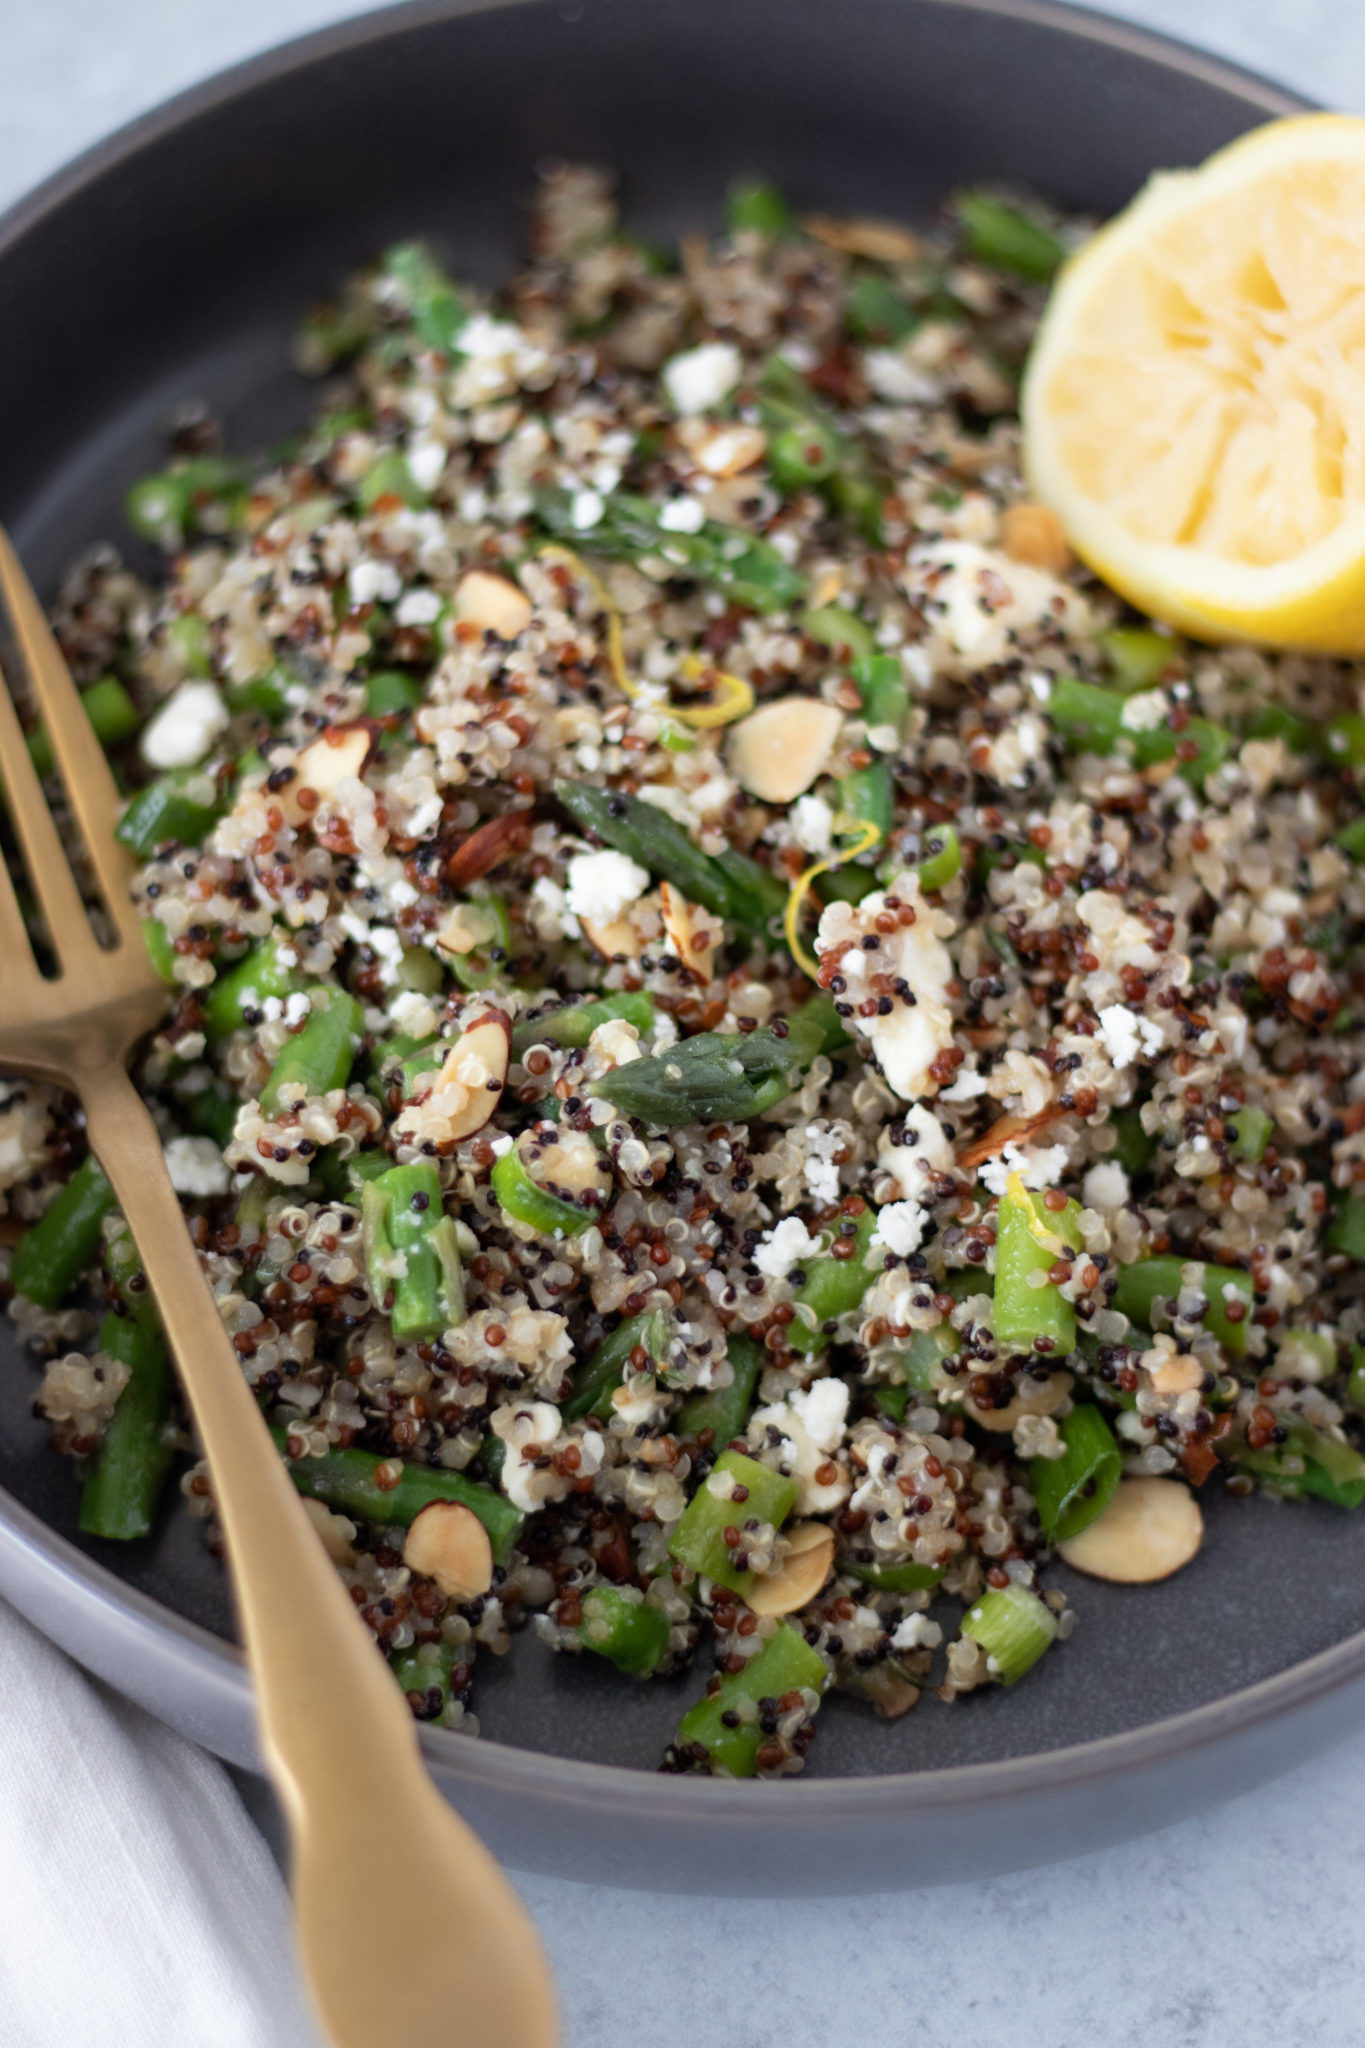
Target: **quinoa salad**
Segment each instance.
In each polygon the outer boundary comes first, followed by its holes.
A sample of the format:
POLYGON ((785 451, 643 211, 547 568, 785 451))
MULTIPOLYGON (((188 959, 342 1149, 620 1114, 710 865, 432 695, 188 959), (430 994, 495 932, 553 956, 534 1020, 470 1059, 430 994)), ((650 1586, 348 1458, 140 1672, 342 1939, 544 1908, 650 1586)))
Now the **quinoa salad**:
MULTIPOLYGON (((1210 1491, 1361 1504, 1365 1397, 1365 883, 1365 670, 1342 661, 1193 645, 1130 612, 1076 561, 1019 467, 1018 381, 1054 270, 1088 228, 994 192, 957 193, 928 228, 796 214, 766 185, 733 188, 726 232, 663 250, 622 228, 607 175, 560 164, 540 179, 525 268, 494 297, 465 288, 424 245, 395 246, 303 325, 297 363, 317 383, 312 425, 287 448, 241 458, 201 406, 178 415, 167 465, 129 493, 130 563, 101 546, 72 570, 52 620, 129 802, 120 825, 167 1014, 135 1067, 224 1324, 320 1536, 418 1719, 475 1732, 481 1666, 507 1652, 607 1659, 625 1686, 691 1670, 664 1770, 779 1777, 801 1771, 831 1687, 889 1719, 1016 1683, 1085 1616, 1048 1578, 1052 1557, 1107 1580, 1155 1581, 1196 1557, 1210 1491)), ((140 1260, 69 1095, 0 1080, 0 1299, 44 1374, 36 1405, 72 1469, 89 1538, 137 1542, 173 1511, 215 1519, 140 1260)))

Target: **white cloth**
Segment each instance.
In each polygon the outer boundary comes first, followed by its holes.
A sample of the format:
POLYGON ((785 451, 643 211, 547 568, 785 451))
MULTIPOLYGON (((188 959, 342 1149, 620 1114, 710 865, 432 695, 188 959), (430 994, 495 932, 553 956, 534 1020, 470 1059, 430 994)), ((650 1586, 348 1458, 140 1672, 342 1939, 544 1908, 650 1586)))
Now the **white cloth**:
POLYGON ((8 2048, 321 2048, 294 1970, 287 1894, 269 1852, 218 1763, 91 1678, 0 1602, 0 2045, 8 2048))

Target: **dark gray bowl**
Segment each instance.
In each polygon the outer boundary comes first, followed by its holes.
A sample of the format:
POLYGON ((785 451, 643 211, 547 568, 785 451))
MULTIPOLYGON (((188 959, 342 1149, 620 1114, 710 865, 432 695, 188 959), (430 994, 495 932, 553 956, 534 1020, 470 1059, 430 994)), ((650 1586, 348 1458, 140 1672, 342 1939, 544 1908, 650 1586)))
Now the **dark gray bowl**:
MULTIPOLYGON (((1104 212, 1125 202, 1153 166, 1193 162, 1259 119, 1295 109, 1291 97, 1178 47, 1069 9, 913 0, 456 0, 400 8, 289 46, 179 99, 61 174, 0 226, 0 511, 41 584, 87 541, 119 532, 122 488, 161 455, 160 430, 176 400, 201 393, 225 410, 239 445, 258 445, 305 415, 309 394, 286 370, 291 323, 307 301, 394 233, 427 232, 445 244, 461 269, 493 280, 510 266, 534 163, 557 153, 621 166, 634 220, 659 235, 714 218, 730 176, 761 170, 811 206, 915 217, 962 179, 1019 178, 1065 204, 1104 212)), ((1365 1668, 1365 1518, 1261 1502, 1211 1502, 1209 1539, 1198 1561, 1169 1586, 1129 1589, 1070 1583, 1082 1627, 1017 1690, 942 1709, 933 1698, 891 1727, 837 1698, 824 1710, 810 1776, 775 1788, 649 1775, 696 1678, 635 1688, 593 1660, 553 1659, 528 1637, 478 1684, 484 1741, 427 1732, 427 1755, 442 1786, 511 1865, 664 1890, 825 1892, 920 1884, 1042 1862, 1152 1827, 1267 1777, 1355 1724, 1365 1668)), ((240 1764, 256 1760, 248 1684, 234 1647, 225 1581, 182 1516, 148 1544, 119 1549, 77 1537, 73 1470, 50 1456, 30 1409, 36 1374, 10 1340, 0 1375, 0 1590, 90 1667, 186 1733, 240 1764)))

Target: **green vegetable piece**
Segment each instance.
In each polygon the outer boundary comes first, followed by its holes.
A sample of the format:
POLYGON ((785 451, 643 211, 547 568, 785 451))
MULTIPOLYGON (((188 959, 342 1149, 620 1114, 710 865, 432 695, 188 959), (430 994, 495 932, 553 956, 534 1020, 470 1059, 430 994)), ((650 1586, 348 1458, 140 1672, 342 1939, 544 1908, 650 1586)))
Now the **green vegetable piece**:
POLYGON ((280 1107, 283 1089, 302 1086, 306 1094, 313 1097, 347 1085, 363 1028, 363 1015, 358 1001, 343 990, 321 984, 309 990, 311 1006, 305 1024, 287 1040, 271 1072, 261 1097, 261 1107, 269 1116, 280 1107))
POLYGON ((1046 704, 1046 714, 1051 723, 1072 742, 1103 754, 1112 752, 1122 733, 1122 716, 1126 699, 1116 691, 1083 681, 1070 675, 1061 675, 1054 678, 1046 704))
POLYGON ((458 353, 459 337, 469 313, 456 287, 432 256, 416 242, 396 244, 385 253, 383 267, 386 274, 395 283, 410 314, 417 336, 424 346, 447 356, 458 353))
POLYGON ((829 997, 812 997, 787 1022, 785 1034, 768 1027, 748 1034, 701 1033, 681 1042, 662 1055, 637 1060, 615 1069, 590 1085, 589 1094, 610 1101, 621 1113, 669 1129, 692 1121, 744 1120, 760 1116, 791 1091, 791 1074, 805 1070, 817 1056, 845 1042, 842 1026, 829 997))
POLYGON ((1178 645, 1169 637, 1150 628, 1136 627, 1116 627, 1098 635, 1099 644, 1107 659, 1117 687, 1127 694, 1149 690, 1157 685, 1164 674, 1178 658, 1178 645))
POLYGON ((547 1236, 580 1234, 598 1221, 599 1207, 584 1208, 552 1192, 535 1179, 529 1166, 529 1154, 541 1145, 534 1131, 524 1132, 515 1145, 495 1161, 490 1178, 494 1195, 508 1215, 547 1236))
POLYGON ((429 996, 438 992, 444 985, 444 973, 440 962, 427 947, 418 945, 403 948, 397 972, 398 982, 403 988, 429 996))
POLYGON ((96 1256, 100 1245, 102 1219, 115 1204, 114 1190, 93 1154, 88 1154, 42 1215, 19 1239, 12 1256, 10 1277, 15 1290, 43 1308, 54 1309, 65 1300, 96 1256))
POLYGON ((1063 1358, 1076 1347, 1075 1309, 1055 1284, 1045 1280, 1039 1285, 1033 1276, 1044 1275, 1065 1252, 1080 1250, 1079 1206, 1072 1200, 1060 1212, 1049 1209, 1041 1194, 1030 1194, 1013 1175, 1001 1200, 998 1217, 994 1302, 994 1330, 998 1344, 1009 1352, 1043 1352, 1063 1358))
POLYGON ((531 1046, 541 1043, 572 1049, 584 1048, 600 1024, 618 1019, 632 1023, 642 1033, 652 1028, 655 1016, 652 998, 645 993, 622 993, 566 1007, 543 1016, 522 1017, 514 1026, 511 1043, 513 1058, 520 1058, 531 1046))
POLYGON ((1067 250, 1059 239, 1025 212, 982 191, 968 190, 955 194, 955 205, 969 251, 978 261, 1033 283, 1047 283, 1065 260, 1067 250))
POLYGON ((730 185, 727 201, 727 225, 729 233, 755 232, 774 239, 792 234, 795 230, 795 218, 787 201, 776 187, 767 182, 738 180, 730 185))
POLYGON ((1335 842, 1348 856, 1351 860, 1359 862, 1365 860, 1365 816, 1353 821, 1336 835, 1335 842))
POLYGON ((1229 1147, 1234 1158, 1255 1162, 1262 1160, 1274 1125, 1273 1118, 1261 1107, 1248 1104, 1235 1112, 1235 1138, 1229 1147))
POLYGON ((674 1420, 673 1429, 683 1441, 695 1441, 708 1429, 712 1432, 711 1443, 722 1446, 742 1435, 764 1361, 763 1353, 753 1341, 741 1335, 731 1335, 727 1342, 727 1355, 733 1375, 731 1385, 688 1396, 674 1420))
POLYGON ((108 1540, 129 1541, 148 1536, 174 1454, 167 1431, 173 1381, 168 1352, 160 1333, 129 1319, 109 1313, 100 1327, 99 1348, 128 1366, 128 1375, 96 1457, 82 1490, 78 1524, 83 1534, 108 1540))
POLYGON ((1120 1449, 1103 1415, 1093 1406, 1078 1403, 1058 1426, 1067 1449, 1061 1459, 1033 1459, 1029 1468, 1029 1485, 1035 1496, 1040 1523, 1051 1542, 1062 1543, 1076 1536, 1107 1507, 1122 1474, 1120 1449))
POLYGON ((188 507, 188 493, 180 477, 170 472, 163 472, 141 479, 131 487, 125 497, 125 516, 129 526, 136 535, 170 552, 181 546, 188 507))
POLYGON ((463 1279, 452 1219, 444 1214, 440 1176, 434 1162, 425 1159, 388 1169, 363 1187, 362 1212, 367 1271, 375 1300, 383 1301, 392 1284, 391 1324, 396 1341, 419 1342, 434 1339, 465 1319, 463 1279))
POLYGON ((846 1557, 837 1559, 836 1569, 840 1576, 850 1577, 875 1589, 896 1593, 904 1593, 932 1589, 942 1581, 946 1567, 924 1565, 909 1561, 886 1566, 869 1566, 853 1562, 846 1557))
POLYGON ((148 957, 159 978, 169 986, 175 985, 176 979, 174 970, 177 957, 173 941, 165 926, 158 918, 150 917, 142 920, 141 929, 148 957))
POLYGON ((832 476, 839 465, 840 445, 836 436, 821 423, 813 420, 807 423, 786 427, 774 436, 768 445, 767 458, 770 475, 776 488, 785 494, 798 493, 832 476))
POLYGON ((876 1224, 876 1211, 865 1205, 851 1234, 839 1229, 838 1236, 855 1247, 853 1254, 843 1259, 825 1255, 804 1262, 804 1279, 798 1284, 792 1298, 798 1314, 785 1330, 790 1349, 806 1354, 827 1347, 833 1333, 826 1327, 859 1306, 872 1278, 865 1261, 876 1224))
POLYGON ((921 889, 926 892, 941 890, 956 877, 962 865, 962 848, 955 829, 951 824, 945 823, 928 828, 924 840, 925 853, 917 868, 921 889))
MULTIPOLYGON (((845 606, 831 604, 803 611, 798 622, 803 633, 808 639, 849 660, 886 659, 877 655, 876 644, 872 632, 860 618, 845 606)), ((897 677, 901 679, 900 663, 896 662, 897 677)))
POLYGON ((372 675, 366 682, 366 712, 370 717, 406 716, 420 706, 424 699, 423 687, 413 678, 399 671, 385 670, 372 675))
POLYGON ((869 271, 856 277, 848 288, 845 301, 845 321, 851 335, 857 340, 879 346, 895 346, 906 339, 915 329, 920 321, 883 275, 869 271))
POLYGON ((135 795, 116 824, 114 836, 141 859, 149 858, 156 848, 170 841, 190 846, 199 846, 222 814, 224 806, 216 791, 207 802, 198 792, 215 786, 203 770, 180 770, 157 779, 135 795))
POLYGON ((123 1222, 118 1232, 105 1244, 105 1268, 130 1318, 145 1330, 160 1334, 160 1319, 135 1241, 127 1224, 123 1222))
MULTIPOLYGON (((890 727, 899 739, 904 733, 909 703, 902 665, 897 657, 873 654, 857 659, 852 666, 852 676, 861 693, 865 720, 869 730, 890 727)), ((852 770, 839 784, 839 809, 850 817, 876 826, 882 845, 889 839, 894 818, 894 783, 891 761, 879 753, 866 768, 852 770)))
POLYGON ((420 1721, 440 1724, 445 1720, 450 1705, 453 1671, 458 1662, 464 1661, 458 1647, 444 1641, 433 1643, 415 1644, 390 1656, 390 1667, 416 1718, 420 1721))
POLYGON ((598 1585, 583 1597, 583 1619, 576 1631, 577 1646, 605 1657, 626 1675, 642 1678, 651 1676, 668 1655, 670 1626, 664 1611, 634 1589, 598 1585))
POLYGON ((1243 1446, 1235 1455, 1235 1464, 1264 1478, 1275 1492, 1291 1496, 1310 1495, 1342 1508, 1355 1509, 1365 1500, 1365 1458, 1352 1446, 1304 1423, 1288 1422, 1284 1444, 1257 1453, 1243 1446))
POLYGON ((1038 1594, 1022 1586, 1013 1584, 989 1591, 970 1608, 962 1624, 962 1635, 979 1643, 992 1661, 1001 1684, 1011 1686, 1030 1670, 1057 1636, 1057 1619, 1038 1594))
MULTIPOLYGON (((379 1526, 408 1526, 431 1501, 454 1501, 471 1509, 489 1533, 495 1562, 504 1563, 519 1536, 525 1517, 501 1494, 444 1468, 408 1464, 353 1448, 286 1460, 289 1474, 300 1494, 319 1500, 356 1520, 379 1526)), ((281 1452, 286 1450, 288 1431, 278 1427, 271 1431, 281 1452)))
POLYGON ((391 496, 399 498, 410 508, 421 509, 429 503, 430 494, 419 485, 412 473, 405 455, 395 449, 380 455, 360 479, 355 488, 357 500, 364 511, 373 508, 378 501, 391 496))
POLYGON ((272 723, 278 722, 290 708, 289 693, 294 681, 286 670, 277 665, 261 675, 242 683, 227 685, 225 695, 229 709, 234 713, 252 712, 272 723))
POLYGON ((1357 767, 1365 764, 1365 716, 1358 713, 1342 713, 1329 722, 1325 730, 1324 739, 1329 758, 1345 765, 1357 767))
POLYGON ((484 990, 504 975, 513 944, 512 928, 507 906, 502 896, 491 894, 469 900, 463 908, 462 923, 476 938, 476 945, 467 953, 453 953, 446 956, 450 971, 461 986, 470 991, 484 990))
POLYGON ((738 918, 741 912, 726 876, 692 840, 684 828, 656 806, 626 795, 587 784, 559 783, 554 791, 560 802, 582 829, 592 833, 608 846, 625 853, 682 891, 683 895, 723 918, 738 918))
POLYGON ((1111 1155, 1131 1179, 1135 1180, 1147 1171, 1157 1151, 1157 1140, 1144 1129, 1139 1111, 1135 1106, 1115 1111, 1111 1119, 1118 1140, 1111 1155))
MULTIPOLYGON (((107 676, 80 692, 82 705, 100 744, 107 751, 135 733, 141 723, 141 715, 123 684, 115 677, 107 676)), ((55 760, 49 736, 40 725, 29 737, 27 743, 30 757, 39 776, 44 779, 54 772, 55 760)))
POLYGON ((1282 738, 1290 751, 1305 757, 1321 756, 1324 751, 1324 735, 1321 729, 1313 726, 1282 704, 1272 703, 1260 706, 1247 730, 1252 738, 1282 738))
POLYGON ((670 1540, 669 1553, 677 1563, 746 1597, 755 1584, 755 1575, 746 1568, 737 1568, 732 1559, 743 1556, 743 1523, 752 1519, 780 1528, 794 1508, 799 1489, 797 1482, 742 1454, 727 1450, 718 1458, 709 1479, 702 1482, 686 1508, 670 1540), (731 1481, 734 1491, 722 1499, 711 1488, 718 1474, 731 1481), (739 1543, 726 1545, 725 1534, 727 1527, 739 1531, 739 1543))
POLYGON ((1349 1195, 1342 1200, 1332 1216, 1324 1233, 1324 1245, 1329 1252, 1342 1253, 1357 1261, 1365 1261, 1365 1198, 1349 1195))
POLYGON ((185 613, 170 621, 165 628, 164 636, 166 645, 186 678, 203 680, 211 676, 212 669, 209 629, 205 620, 196 613, 185 613))
POLYGON ((258 1012, 269 997, 284 998, 306 986, 293 947, 269 937, 225 972, 220 972, 203 999, 205 1034, 214 1043, 247 1022, 247 1012, 258 1012))
MULTIPOLYGON (((1192 1263, 1197 1285, 1208 1305, 1202 1321, 1231 1357, 1244 1355, 1253 1305, 1253 1285, 1250 1275, 1238 1269, 1186 1261, 1173 1256, 1159 1256, 1121 1267, 1112 1305, 1137 1325, 1156 1331, 1171 1321, 1170 1304, 1183 1291, 1182 1267, 1192 1263), (1230 1316, 1229 1308, 1241 1311, 1230 1316)), ((1365 1224, 1365 1203, 1361 1220, 1365 1224)))
POLYGON ((186 1098, 181 1109, 184 1120, 191 1132, 211 1137, 220 1148, 225 1148, 233 1136, 240 1105, 235 1095, 216 1084, 210 1084, 186 1098))
POLYGON ((761 1649, 740 1672, 724 1676, 716 1693, 697 1702, 681 1720, 677 1740, 680 1745, 698 1745, 708 1753, 713 1769, 735 1778, 750 1777, 756 1772, 758 1753, 765 1739, 757 1716, 746 1720, 738 1710, 765 1700, 777 1701, 797 1689, 823 1695, 831 1678, 824 1660, 789 1623, 782 1623, 761 1649))
POLYGON ((666 1320, 658 1311, 644 1311, 623 1321, 609 1333, 574 1375, 572 1392, 560 1409, 565 1422, 572 1422, 590 1414, 604 1420, 611 1416, 613 1391, 622 1383, 627 1362, 636 1346, 642 1346, 659 1365, 665 1363, 666 1320))

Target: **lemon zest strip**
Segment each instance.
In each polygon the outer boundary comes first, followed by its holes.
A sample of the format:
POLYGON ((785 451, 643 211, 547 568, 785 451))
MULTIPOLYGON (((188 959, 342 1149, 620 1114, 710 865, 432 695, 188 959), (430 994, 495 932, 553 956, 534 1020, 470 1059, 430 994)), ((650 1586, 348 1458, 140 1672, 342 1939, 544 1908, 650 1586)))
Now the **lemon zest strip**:
POLYGON ((784 914, 784 931, 792 957, 805 973, 813 979, 818 977, 818 961, 803 947, 799 934, 801 911, 810 888, 819 876, 860 857, 878 844, 882 835, 876 823, 837 813, 832 821, 834 832, 857 832, 858 838, 852 845, 835 851, 803 871, 791 889, 784 914))

